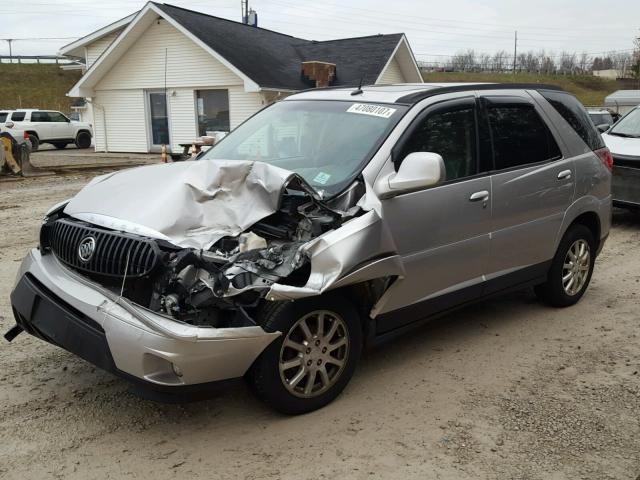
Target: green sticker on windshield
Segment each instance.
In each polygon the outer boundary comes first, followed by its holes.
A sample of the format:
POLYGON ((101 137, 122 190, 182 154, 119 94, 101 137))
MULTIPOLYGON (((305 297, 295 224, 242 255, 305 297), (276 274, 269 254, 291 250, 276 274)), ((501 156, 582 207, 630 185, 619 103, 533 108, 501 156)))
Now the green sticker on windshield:
POLYGON ((324 172, 320 172, 314 177, 313 182, 317 183, 318 184, 325 185, 330 178, 332 176, 329 174, 324 172))

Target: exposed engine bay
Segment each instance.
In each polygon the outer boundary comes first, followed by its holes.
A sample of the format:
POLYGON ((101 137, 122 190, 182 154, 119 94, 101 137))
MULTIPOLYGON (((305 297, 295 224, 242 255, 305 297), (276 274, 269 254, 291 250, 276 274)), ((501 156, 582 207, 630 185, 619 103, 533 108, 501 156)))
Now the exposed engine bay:
POLYGON ((289 189, 283 196, 281 208, 275 213, 253 225, 249 230, 235 237, 223 237, 207 250, 184 249, 169 254, 164 271, 155 281, 150 304, 150 308, 191 324, 205 324, 218 326, 222 322, 238 321, 238 319, 221 319, 225 312, 235 316, 237 311, 255 307, 274 283, 302 286, 307 282, 310 270, 310 259, 300 250, 304 244, 330 230, 337 228, 345 221, 354 216, 354 212, 342 212, 334 210, 303 192, 289 189))
MULTIPOLYGON (((340 195, 325 202, 301 177, 287 173, 278 190, 277 202, 271 213, 258 220, 239 234, 219 235, 213 244, 197 248, 189 246, 194 238, 186 236, 183 242, 166 240, 158 228, 153 236, 145 235, 144 223, 133 228, 126 223, 110 223, 113 215, 88 214, 74 211, 79 197, 82 202, 82 191, 69 203, 50 213, 45 220, 41 237, 41 250, 53 252, 61 261, 102 286, 142 307, 192 325, 222 327, 254 325, 252 312, 273 288, 294 289, 300 296, 308 295, 312 265, 309 247, 329 233, 334 233, 344 225, 368 212, 360 202, 366 191, 365 183, 359 179, 340 195), (107 246, 96 247, 100 258, 78 263, 75 252, 87 238, 107 246), (153 268, 141 271, 138 241, 151 245, 154 257, 153 268), (126 237, 123 243, 103 236, 126 237), (80 233, 69 233, 69 227, 81 229, 80 233), (65 235, 70 239, 54 238, 65 235)), ((244 183, 235 190, 218 188, 229 196, 248 186, 251 169, 243 171, 244 183)), ((335 270, 333 277, 323 272, 324 279, 337 278, 340 272, 335 270)), ((360 228, 366 230, 372 222, 367 220, 360 228)), ((229 202, 221 198, 222 207, 230 207, 229 202)), ((202 228, 192 228, 199 236, 202 228)), ((229 215, 238 215, 235 209, 229 215)), ((85 209, 87 201, 80 205, 85 209)))

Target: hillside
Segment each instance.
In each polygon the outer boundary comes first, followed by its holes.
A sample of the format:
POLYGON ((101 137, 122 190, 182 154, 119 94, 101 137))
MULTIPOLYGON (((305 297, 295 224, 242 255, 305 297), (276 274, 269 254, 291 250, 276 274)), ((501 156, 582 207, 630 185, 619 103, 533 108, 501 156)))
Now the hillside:
POLYGON ((450 73, 423 73, 424 82, 487 82, 530 83, 540 83, 557 85, 574 94, 586 105, 602 105, 606 96, 622 88, 613 80, 607 80, 592 76, 577 76, 543 75, 520 73, 515 75, 511 74, 483 73, 473 73, 454 72, 450 73))
POLYGON ((0 108, 12 109, 21 108, 33 108, 52 109, 69 113, 72 99, 65 95, 81 76, 81 71, 65 71, 55 64, 15 64, 0 63, 0 108))

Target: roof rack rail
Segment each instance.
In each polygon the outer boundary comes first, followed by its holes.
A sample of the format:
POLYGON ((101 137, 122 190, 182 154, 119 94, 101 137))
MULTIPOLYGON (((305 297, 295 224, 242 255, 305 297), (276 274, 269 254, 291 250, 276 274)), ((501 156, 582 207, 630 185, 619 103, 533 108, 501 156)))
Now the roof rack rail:
POLYGON ((412 93, 399 98, 395 101, 399 103, 414 104, 424 99, 437 95, 454 92, 470 90, 484 90, 517 89, 542 90, 551 90, 566 91, 557 85, 529 83, 500 83, 478 84, 470 83, 467 85, 457 85, 438 87, 427 90, 412 93))

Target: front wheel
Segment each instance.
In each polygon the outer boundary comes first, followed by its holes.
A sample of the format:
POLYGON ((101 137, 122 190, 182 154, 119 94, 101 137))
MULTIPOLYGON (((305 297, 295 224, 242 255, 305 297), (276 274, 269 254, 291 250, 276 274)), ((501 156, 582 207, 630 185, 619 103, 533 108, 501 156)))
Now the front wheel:
POLYGON ((555 307, 564 307, 573 305, 579 301, 588 287, 593 271, 595 262, 596 246, 594 237, 590 229, 583 225, 577 224, 569 228, 561 241, 549 271, 547 282, 535 287, 536 294, 544 301, 555 307))
POLYGON ((278 411, 288 414, 301 414, 321 408, 335 399, 346 386, 354 372, 362 350, 362 330, 357 310, 347 301, 338 295, 327 295, 294 302, 267 304, 258 318, 266 331, 279 331, 283 334, 260 355, 248 373, 249 384, 259 398, 278 411))

